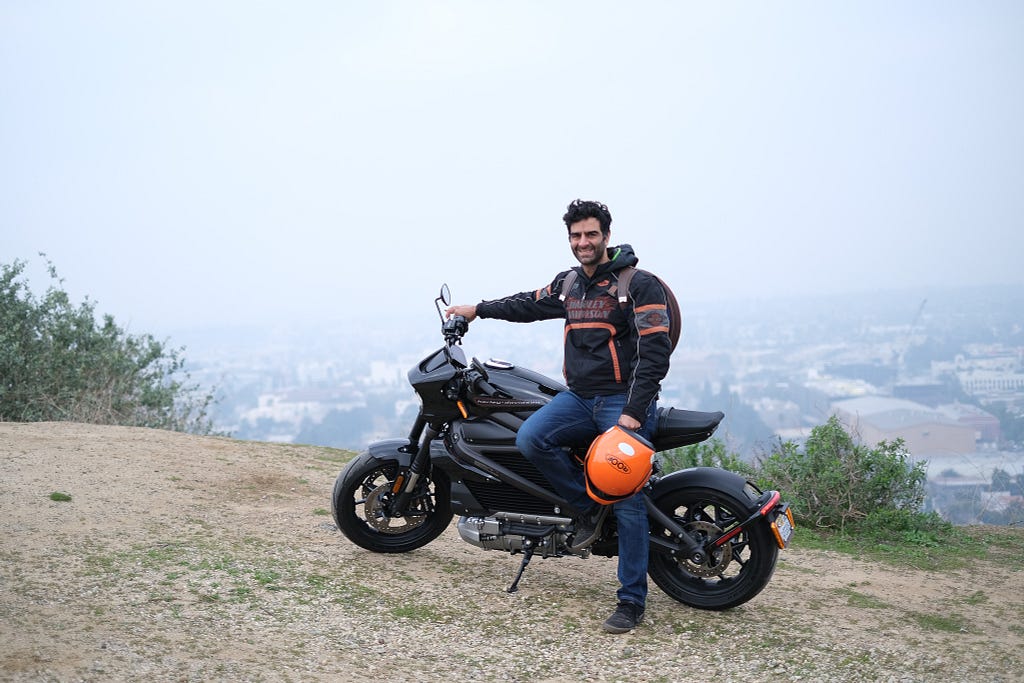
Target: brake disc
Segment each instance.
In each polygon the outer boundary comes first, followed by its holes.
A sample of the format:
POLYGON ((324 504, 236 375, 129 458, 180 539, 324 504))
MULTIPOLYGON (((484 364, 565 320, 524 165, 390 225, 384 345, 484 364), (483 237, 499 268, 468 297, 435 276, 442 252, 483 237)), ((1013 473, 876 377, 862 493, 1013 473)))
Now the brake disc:
POLYGON ((366 498, 364 505, 364 514, 367 524, 378 532, 388 534, 400 534, 411 530, 423 524, 426 520, 426 516, 422 515, 398 517, 388 516, 386 501, 390 497, 392 484, 386 483, 374 489, 366 498))
MULTIPOLYGON (((680 559, 680 565, 687 571, 695 575, 705 578, 709 578, 722 575, 730 563, 732 556, 732 545, 728 543, 706 555, 705 561, 701 564, 697 564, 689 559, 680 559)), ((722 531, 719 527, 712 523, 704 521, 694 521, 685 525, 686 530, 692 534, 706 538, 713 538, 721 535, 722 531)))

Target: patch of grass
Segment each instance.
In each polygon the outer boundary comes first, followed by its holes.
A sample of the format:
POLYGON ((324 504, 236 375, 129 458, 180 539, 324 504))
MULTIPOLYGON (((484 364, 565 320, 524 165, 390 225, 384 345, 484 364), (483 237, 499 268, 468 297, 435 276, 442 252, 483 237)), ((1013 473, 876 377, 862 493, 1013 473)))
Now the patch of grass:
POLYGON ((467 567, 466 563, 456 559, 449 558, 445 558, 439 567, 443 572, 451 574, 461 574, 465 571, 467 567))
POLYGON ((938 615, 910 612, 909 616, 915 620, 922 629, 954 633, 968 632, 968 625, 962 616, 957 614, 938 615))
POLYGON ((86 575, 94 575, 107 574, 111 573, 116 563, 116 558, 110 555, 96 554, 91 554, 86 556, 84 561, 87 568, 86 575))
POLYGON ((989 600, 989 596, 984 592, 979 590, 966 597, 961 600, 962 603, 970 605, 978 605, 987 603, 989 600))
POLYGON ((50 493, 48 497, 51 501, 62 502, 68 502, 72 501, 72 495, 62 492, 55 491, 55 492, 50 493))
MULTIPOLYGON (((1004 558, 1007 554, 1016 559, 1024 554, 1024 529, 1018 526, 1014 527, 978 526, 980 527, 966 527, 965 530, 988 549, 989 558, 1004 558)), ((1019 563, 1015 563, 1016 570, 1021 570, 1019 563)))
POLYGON ((344 464, 348 462, 358 454, 353 451, 330 448, 326 447, 317 448, 314 456, 316 459, 337 464, 344 464))
POLYGON ((149 547, 137 547, 133 549, 135 554, 134 559, 146 569, 158 569, 170 565, 180 565, 185 564, 184 558, 192 549, 184 543, 179 541, 161 542, 149 547))
POLYGON ((839 661, 839 668, 841 669, 857 665, 862 666, 871 664, 871 657, 867 652, 854 655, 846 656, 839 661))
POLYGON ((691 618, 685 621, 673 621, 671 624, 671 632, 676 635, 689 634, 698 634, 703 629, 703 625, 699 624, 691 618))
POLYGON ((268 590, 274 591, 283 589, 277 582, 281 577, 280 573, 276 571, 267 569, 265 570, 257 569, 252 571, 252 575, 256 582, 268 590))
POLYGON ((306 582, 309 587, 320 592, 325 592, 329 588, 331 579, 326 576, 318 574, 310 574, 306 576, 306 582))
POLYGON ((331 514, 330 511, 324 508, 316 508, 313 512, 314 515, 319 516, 327 516, 331 514))
POLYGON ((975 532, 968 527, 951 527, 945 533, 928 537, 926 543, 914 538, 914 534, 899 537, 885 531, 840 534, 824 530, 799 528, 795 547, 839 552, 894 566, 935 571, 963 568, 987 556, 987 547, 975 532))
POLYGON ((847 597, 847 604, 850 606, 871 609, 882 609, 890 607, 889 604, 875 597, 854 590, 849 588, 838 589, 834 592, 847 597))

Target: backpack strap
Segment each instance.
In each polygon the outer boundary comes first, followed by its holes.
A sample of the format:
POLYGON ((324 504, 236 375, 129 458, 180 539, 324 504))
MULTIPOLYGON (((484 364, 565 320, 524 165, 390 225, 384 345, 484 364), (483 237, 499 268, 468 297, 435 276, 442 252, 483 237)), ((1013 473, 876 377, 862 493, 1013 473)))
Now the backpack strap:
POLYGON ((618 301, 621 307, 625 308, 628 302, 629 288, 632 278, 637 269, 631 265, 620 270, 618 275, 617 292, 618 301))
MULTIPOLYGON (((666 300, 666 307, 669 314, 669 334, 672 351, 677 346, 681 331, 682 315, 677 299, 669 286, 659 277, 648 272, 644 272, 655 278, 665 292, 666 300)), ((630 283, 633 276, 638 269, 631 266, 619 271, 618 284, 618 300, 621 307, 626 309, 630 283)))
POLYGON ((563 280, 559 299, 564 302, 568 294, 571 290, 578 276, 577 270, 571 269, 563 280))
MULTIPOLYGON (((631 265, 620 270, 618 274, 617 297, 620 307, 625 308, 628 302, 628 291, 632 278, 637 269, 631 265)), ((573 287, 578 276, 578 272, 572 268, 563 280, 559 297, 560 300, 564 301, 573 287)))

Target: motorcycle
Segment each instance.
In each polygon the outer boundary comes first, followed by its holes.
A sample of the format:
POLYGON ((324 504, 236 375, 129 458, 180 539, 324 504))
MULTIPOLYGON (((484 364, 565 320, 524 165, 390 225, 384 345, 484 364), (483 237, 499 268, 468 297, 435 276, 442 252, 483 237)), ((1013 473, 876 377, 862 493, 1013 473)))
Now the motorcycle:
MULTIPOLYGON (((419 362, 407 375, 422 405, 407 438, 376 441, 346 465, 337 478, 332 493, 332 515, 340 531, 356 545, 377 553, 404 553, 425 546, 445 531, 456 513, 460 538, 480 548, 523 555, 509 592, 515 592, 531 559, 538 553, 544 558, 577 555, 615 556, 619 553, 615 517, 607 514, 599 538, 585 550, 569 550, 574 526, 572 507, 553 490, 545 478, 516 448, 516 433, 527 417, 567 387, 540 374, 505 361, 467 359, 461 346, 469 324, 463 316, 444 317, 441 306, 450 304, 450 291, 445 284, 434 304, 442 321, 443 346, 419 362)), ((779 551, 787 547, 794 530, 792 511, 777 490, 763 491, 740 475, 719 468, 695 467, 664 474, 656 456, 651 477, 641 491, 648 513, 650 529, 649 578, 670 597, 693 608, 725 610, 751 600, 767 585, 774 571, 779 551)), ((657 452, 699 443, 712 436, 725 414, 661 407, 652 441, 657 452)), ((572 450, 579 463, 587 444, 572 450)))

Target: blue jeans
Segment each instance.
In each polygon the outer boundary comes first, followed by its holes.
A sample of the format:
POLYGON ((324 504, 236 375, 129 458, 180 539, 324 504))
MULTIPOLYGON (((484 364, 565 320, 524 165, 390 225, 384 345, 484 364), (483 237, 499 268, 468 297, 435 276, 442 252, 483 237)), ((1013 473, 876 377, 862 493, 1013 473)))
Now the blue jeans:
MULTIPOLYGON (((589 444, 596 436, 617 423, 627 402, 624 394, 583 398, 570 391, 563 391, 526 420, 518 431, 517 446, 523 454, 548 480, 557 492, 580 514, 593 511, 597 505, 587 494, 581 470, 572 462, 565 446, 589 444)), ((649 529, 646 507, 641 493, 613 505, 617 522, 619 547, 618 576, 620 586, 617 599, 644 607, 646 598, 649 545, 649 529)), ((656 402, 652 401, 641 429, 636 431, 649 439, 656 425, 656 402)))

